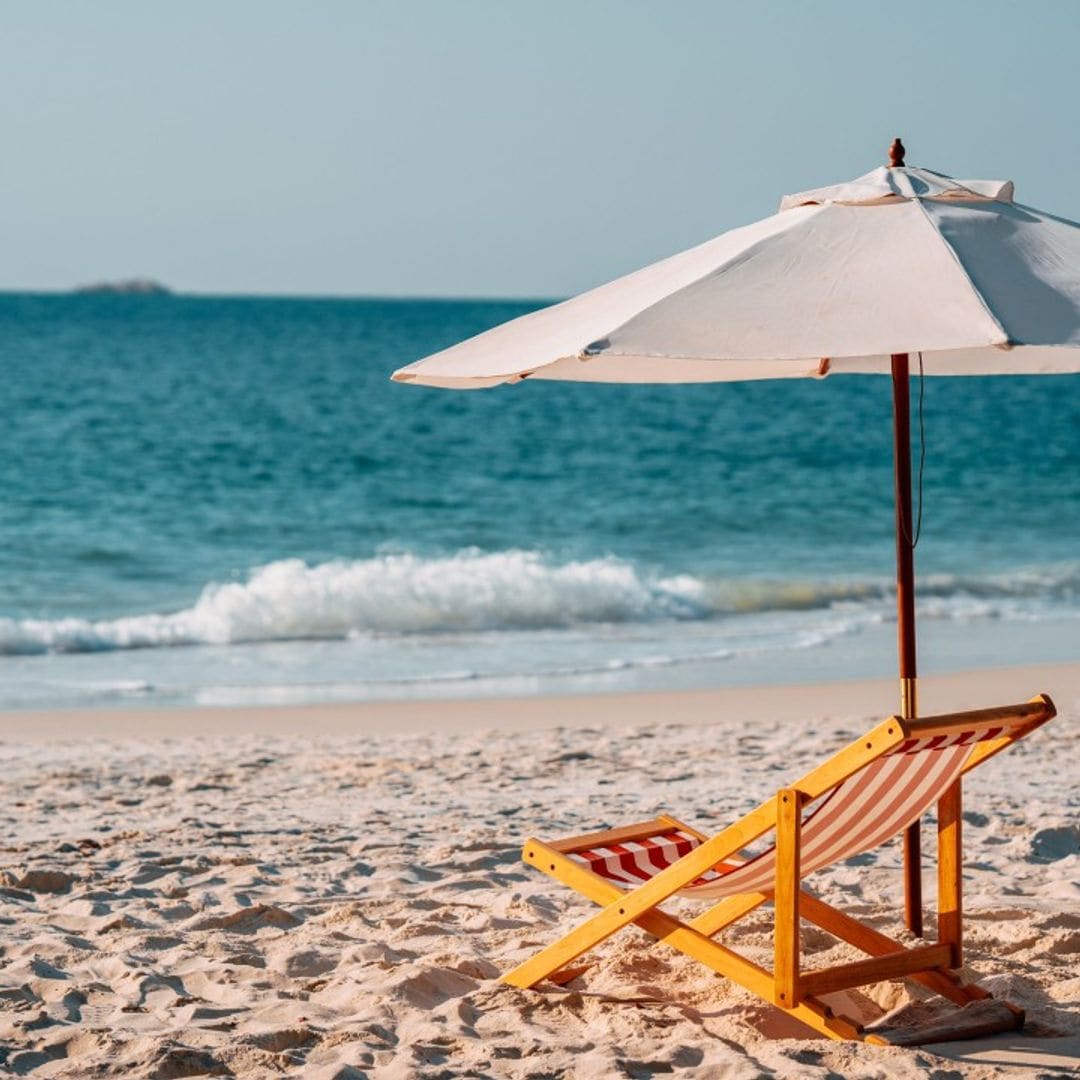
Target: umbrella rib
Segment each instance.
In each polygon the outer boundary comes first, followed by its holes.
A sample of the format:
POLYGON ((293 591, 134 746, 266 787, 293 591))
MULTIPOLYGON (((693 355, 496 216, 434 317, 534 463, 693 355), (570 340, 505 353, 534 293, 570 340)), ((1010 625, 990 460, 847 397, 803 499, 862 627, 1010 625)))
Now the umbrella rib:
POLYGON ((1009 347, 1015 344, 1008 332, 993 312, 982 293, 972 279, 954 247, 934 224, 921 199, 912 199, 917 206, 927 226, 940 241, 948 252, 960 272, 961 276, 987 317, 1000 334, 1002 340, 996 344, 1009 347))

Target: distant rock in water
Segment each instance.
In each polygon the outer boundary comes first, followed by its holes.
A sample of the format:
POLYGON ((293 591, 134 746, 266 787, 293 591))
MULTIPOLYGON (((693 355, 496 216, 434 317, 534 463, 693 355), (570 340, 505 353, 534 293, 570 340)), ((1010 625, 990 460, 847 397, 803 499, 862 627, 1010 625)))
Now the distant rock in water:
POLYGON ((74 292, 81 294, 157 295, 171 295, 171 290, 163 284, 148 278, 138 277, 124 280, 100 282, 77 287, 74 292))

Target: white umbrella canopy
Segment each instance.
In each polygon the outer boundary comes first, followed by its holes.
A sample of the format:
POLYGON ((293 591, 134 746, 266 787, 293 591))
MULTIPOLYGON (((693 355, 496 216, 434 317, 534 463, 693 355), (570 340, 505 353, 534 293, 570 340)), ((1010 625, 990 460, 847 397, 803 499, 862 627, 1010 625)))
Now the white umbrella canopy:
POLYGON ((780 212, 563 302, 511 321, 394 372, 395 380, 464 390, 526 378, 613 382, 695 382, 814 377, 834 373, 889 373, 891 353, 923 353, 926 374, 967 375, 1080 372, 1080 224, 1014 202, 1011 181, 959 180, 929 170, 898 166, 878 169, 850 182, 783 197, 780 212))

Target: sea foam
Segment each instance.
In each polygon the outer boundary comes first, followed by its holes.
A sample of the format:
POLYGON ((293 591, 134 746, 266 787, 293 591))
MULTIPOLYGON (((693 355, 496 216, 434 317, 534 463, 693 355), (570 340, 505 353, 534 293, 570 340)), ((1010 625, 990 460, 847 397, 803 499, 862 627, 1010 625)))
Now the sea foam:
MULTIPOLYGON (((245 581, 207 585, 193 606, 171 613, 148 613, 110 619, 0 619, 0 654, 10 655, 300 640, 336 640, 374 634, 434 634, 458 632, 547 630, 586 625, 708 620, 761 612, 851 608, 888 618, 891 593, 888 583, 871 581, 762 581, 651 573, 615 556, 558 563, 535 551, 513 550, 491 553, 468 549, 452 556, 428 558, 406 553, 310 565, 296 558, 278 561, 253 569, 245 581)), ((964 578, 938 574, 919 583, 925 615, 942 618, 989 617, 1032 617, 1041 602, 1074 600, 1080 590, 1080 567, 1070 566, 998 577, 964 578)))
POLYGON ((395 554, 360 560, 336 560, 313 566, 297 559, 280 560, 253 570, 244 582, 208 585, 192 607, 168 614, 151 613, 98 621, 77 618, 0 620, 0 653, 70 652, 195 644, 216 644, 305 639, 337 639, 361 633, 433 633, 453 631, 556 628, 583 623, 699 618, 707 615, 702 584, 692 576, 648 579, 626 561, 610 558, 553 564, 534 552, 510 551, 489 554, 469 551, 442 558, 423 558, 410 554, 395 554))

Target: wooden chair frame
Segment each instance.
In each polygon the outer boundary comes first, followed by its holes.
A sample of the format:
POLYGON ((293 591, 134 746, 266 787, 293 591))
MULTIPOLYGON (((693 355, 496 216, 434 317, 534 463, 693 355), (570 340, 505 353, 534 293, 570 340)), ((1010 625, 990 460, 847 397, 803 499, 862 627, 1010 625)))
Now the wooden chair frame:
POLYGON ((567 965, 630 923, 786 1011, 822 1035, 841 1040, 886 1041, 864 1030, 857 1020, 834 1011, 820 999, 829 992, 904 977, 911 978, 960 1006, 992 996, 976 984, 964 983, 955 970, 962 965, 962 796, 959 776, 938 801, 938 942, 909 948, 806 892, 800 881, 801 808, 907 740, 1008 726, 1006 732, 973 744, 961 776, 1053 718, 1056 709, 1048 696, 1040 694, 1023 704, 908 720, 893 716, 722 831, 709 838, 667 814, 648 822, 547 843, 530 838, 523 847, 523 860, 568 885, 602 907, 600 911, 505 975, 502 982, 525 989, 546 978, 564 984, 585 969, 567 965), (776 869, 773 890, 728 896, 686 923, 657 906, 773 829, 776 834, 776 869), (700 839, 696 849, 628 892, 569 857, 573 853, 601 845, 633 841, 675 827, 700 839), (769 900, 774 905, 774 964, 771 973, 713 939, 721 931, 769 900), (813 971, 802 971, 799 924, 804 918, 868 954, 868 959, 813 971))

